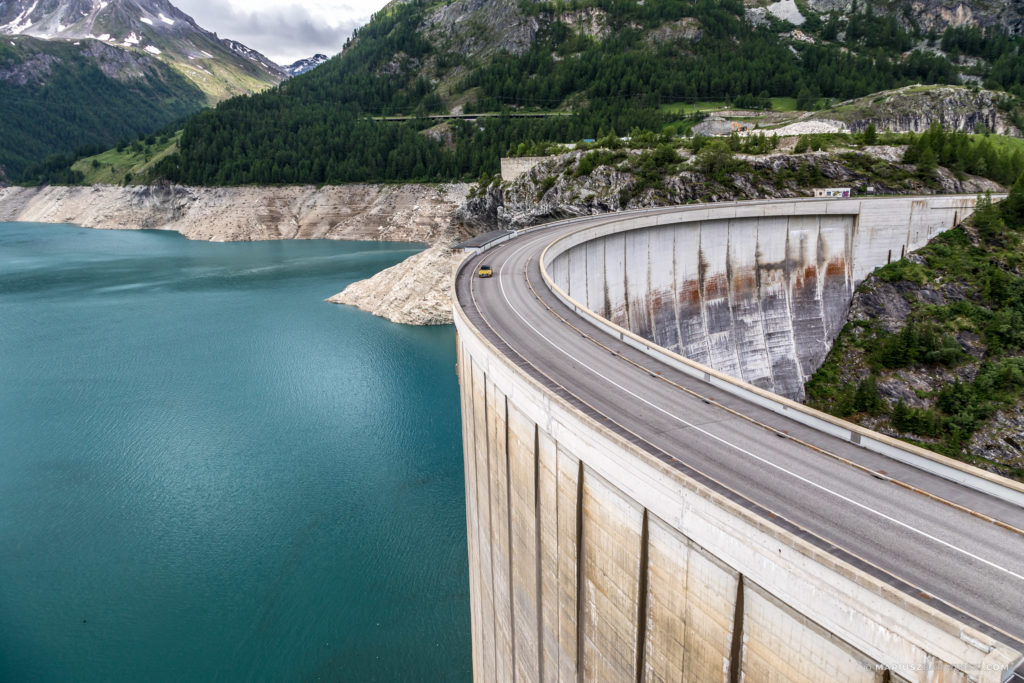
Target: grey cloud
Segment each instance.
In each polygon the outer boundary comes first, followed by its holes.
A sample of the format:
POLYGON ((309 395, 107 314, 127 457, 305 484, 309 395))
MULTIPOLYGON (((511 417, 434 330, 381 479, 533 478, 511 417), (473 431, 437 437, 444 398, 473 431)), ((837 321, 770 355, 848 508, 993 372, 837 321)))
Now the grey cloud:
POLYGON ((344 19, 336 26, 332 26, 328 19, 313 17, 306 8, 297 5, 281 6, 251 13, 238 12, 225 2, 194 0, 181 0, 175 4, 186 13, 191 15, 200 26, 217 33, 220 37, 233 39, 261 52, 276 62, 286 65, 319 52, 331 56, 340 51, 345 41, 366 20, 344 19))

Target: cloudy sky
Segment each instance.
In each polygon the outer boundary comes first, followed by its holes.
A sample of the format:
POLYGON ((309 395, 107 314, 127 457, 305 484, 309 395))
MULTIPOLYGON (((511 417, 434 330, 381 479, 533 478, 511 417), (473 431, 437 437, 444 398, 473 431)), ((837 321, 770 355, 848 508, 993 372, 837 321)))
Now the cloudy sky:
POLYGON ((220 37, 233 39, 261 52, 274 61, 287 65, 301 58, 321 53, 331 56, 340 51, 346 39, 354 29, 366 23, 371 15, 386 4, 386 0, 213 0, 171 0, 175 5, 195 19, 200 26, 217 33, 220 37))

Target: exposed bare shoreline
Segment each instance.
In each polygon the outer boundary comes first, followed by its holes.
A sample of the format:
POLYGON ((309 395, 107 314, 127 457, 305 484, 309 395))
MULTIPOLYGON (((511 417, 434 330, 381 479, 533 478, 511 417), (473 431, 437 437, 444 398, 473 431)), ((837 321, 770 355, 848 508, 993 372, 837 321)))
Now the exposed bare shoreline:
POLYGON ((156 229, 177 231, 189 239, 213 241, 246 241, 292 239, 324 239, 420 242, 432 245, 428 250, 363 281, 354 283, 328 301, 352 305, 395 322, 411 324, 443 324, 451 322, 450 287, 451 258, 448 246, 462 235, 453 220, 457 208, 466 200, 468 184, 423 185, 419 184, 385 185, 358 184, 326 187, 300 186, 219 188, 173 186, 129 187, 102 185, 87 187, 0 188, 0 222, 71 223, 97 229, 156 229))
POLYGON ((433 243, 452 230, 452 216, 466 198, 468 184, 423 185, 419 184, 387 185, 355 184, 351 185, 213 188, 170 185, 125 187, 108 185, 81 187, 50 186, 39 188, 12 187, 0 189, 0 221, 67 223, 102 229, 159 229, 176 231, 190 239, 213 241, 244 241, 290 239, 331 239, 399 241, 433 243))

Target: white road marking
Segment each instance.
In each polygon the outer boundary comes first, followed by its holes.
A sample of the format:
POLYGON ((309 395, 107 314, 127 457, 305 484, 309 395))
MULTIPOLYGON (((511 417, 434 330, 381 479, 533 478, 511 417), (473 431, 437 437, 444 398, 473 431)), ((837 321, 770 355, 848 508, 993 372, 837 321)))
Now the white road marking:
MULTIPOLYGON (((508 307, 537 335, 559 352, 608 383, 676 421, 760 462, 857 507, 941 545, 991 567, 1023 582, 1024 576, 934 536, 926 532, 856 501, 753 453, 677 416, 617 383, 574 356, 547 337, 524 317, 512 304, 505 289, 505 277, 507 268, 501 268, 498 275, 499 287, 508 307)), ((513 251, 505 260, 506 264, 532 245, 526 244, 513 251)))

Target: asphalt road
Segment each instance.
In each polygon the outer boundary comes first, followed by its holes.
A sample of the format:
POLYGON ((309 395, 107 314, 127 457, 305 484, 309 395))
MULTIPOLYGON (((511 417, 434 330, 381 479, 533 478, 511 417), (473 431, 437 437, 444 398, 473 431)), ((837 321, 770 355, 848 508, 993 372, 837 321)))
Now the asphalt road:
POLYGON ((803 441, 956 504, 986 515, 1024 531, 1024 509, 892 460, 845 441, 821 433, 721 391, 638 352, 595 327, 559 302, 543 283, 537 261, 544 247, 562 234, 608 218, 604 215, 582 222, 530 232, 470 259, 460 272, 456 284, 458 300, 472 323, 522 368, 583 411, 602 417, 620 434, 776 523, 795 531, 827 551, 1020 650, 1024 650, 1024 532, 1012 531, 876 476, 796 442, 803 441), (495 274, 490 280, 473 277, 479 263, 491 264, 495 274), (792 436, 781 439, 772 429, 792 436))

